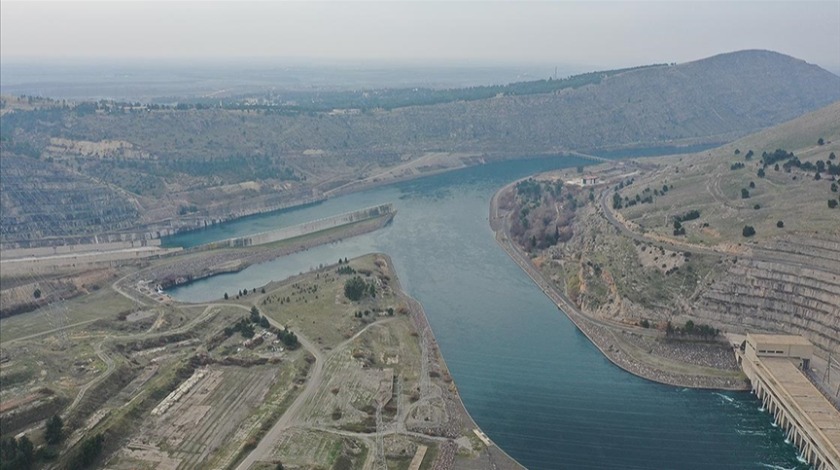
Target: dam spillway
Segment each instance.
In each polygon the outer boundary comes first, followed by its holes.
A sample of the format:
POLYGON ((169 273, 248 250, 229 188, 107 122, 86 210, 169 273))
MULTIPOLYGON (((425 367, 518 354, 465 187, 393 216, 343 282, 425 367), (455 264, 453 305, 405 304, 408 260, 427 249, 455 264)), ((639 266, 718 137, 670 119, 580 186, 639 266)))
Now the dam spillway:
POLYGON ((752 386, 754 392, 764 408, 772 414, 776 423, 783 429, 791 442, 800 450, 802 458, 812 465, 815 470, 827 470, 840 469, 840 413, 804 375, 801 369, 808 369, 814 347, 804 337, 789 335, 758 335, 748 334, 741 351, 737 353, 739 361, 752 386))

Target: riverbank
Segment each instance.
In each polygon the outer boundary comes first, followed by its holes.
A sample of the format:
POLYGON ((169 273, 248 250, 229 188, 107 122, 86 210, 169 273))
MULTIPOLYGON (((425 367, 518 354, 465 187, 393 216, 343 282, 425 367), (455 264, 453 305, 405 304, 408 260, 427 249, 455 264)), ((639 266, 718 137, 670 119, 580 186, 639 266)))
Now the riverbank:
MULTIPOLYGON (((300 395, 259 440, 258 446, 234 468, 249 468, 262 462, 281 461, 291 467, 311 457, 309 449, 331 441, 336 436, 356 440, 367 447, 367 453, 348 454, 354 468, 375 468, 388 462, 406 461, 422 446, 429 448, 423 468, 438 470, 479 470, 483 469, 520 470, 525 469, 485 437, 464 407, 456 386, 441 354, 422 305, 403 291, 391 259, 385 254, 375 252, 257 287, 259 293, 247 300, 229 301, 246 309, 253 304, 273 322, 287 326, 295 331, 304 347, 315 359, 300 395), (345 282, 357 273, 370 280, 378 294, 351 301, 342 293, 345 282), (367 309, 364 316, 349 315, 347 309, 367 309), (362 407, 364 396, 373 401, 362 407), (302 433, 307 433, 306 442, 298 440, 302 433), (349 267, 352 273, 340 271, 349 267)), ((421 462, 425 453, 419 452, 421 462)))
POLYGON ((690 388, 733 390, 749 390, 748 385, 736 372, 720 368, 721 361, 707 354, 691 343, 667 343, 659 341, 657 332, 646 329, 636 328, 587 315, 536 268, 531 262, 529 257, 511 238, 509 233, 508 214, 503 212, 499 206, 500 196, 513 188, 517 182, 512 182, 496 192, 491 199, 489 221, 497 242, 502 248, 576 326, 612 363, 628 372, 648 380, 665 384, 690 388), (690 362, 675 360, 674 356, 682 358, 693 357, 698 360, 690 362))
MULTIPOLYGON (((457 435, 459 431, 465 428, 472 430, 480 439, 485 445, 486 456, 491 468, 501 470, 519 470, 526 469, 502 449, 489 440, 469 413, 453 380, 448 388, 442 388, 447 410, 452 418, 446 431, 447 435, 457 435)), ((394 278, 394 288, 408 305, 414 326, 418 334, 421 345, 421 351, 432 356, 435 360, 427 359, 437 366, 437 375, 444 377, 452 377, 444 358, 440 350, 422 304, 402 290, 398 278, 394 278)), ((479 469, 486 468, 479 461, 459 462, 459 468, 469 469, 474 468, 479 469), (475 467, 469 466, 470 463, 477 464, 475 467)), ((448 461, 454 464, 457 447, 450 446, 449 451, 453 453, 448 461)), ((389 256, 383 255, 391 267, 393 264, 389 256)), ((449 467, 435 465, 433 469, 440 469, 449 467)), ((443 464, 443 458, 438 460, 443 464)))

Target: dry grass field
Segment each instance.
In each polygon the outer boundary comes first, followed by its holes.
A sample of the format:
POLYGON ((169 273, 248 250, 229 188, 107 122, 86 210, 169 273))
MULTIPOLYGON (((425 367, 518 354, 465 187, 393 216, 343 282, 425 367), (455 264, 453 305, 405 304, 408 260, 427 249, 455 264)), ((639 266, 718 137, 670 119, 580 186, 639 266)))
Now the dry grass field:
POLYGON ((694 210, 700 211, 700 218, 682 224, 686 227, 685 239, 690 243, 707 245, 757 243, 776 238, 794 236, 798 233, 828 237, 840 237, 840 210, 828 208, 827 200, 837 200, 840 194, 831 190, 834 179, 824 170, 819 180, 815 180, 815 172, 792 168, 786 172, 782 161, 764 168, 761 161, 763 152, 772 154, 779 148, 793 153, 802 162, 830 161, 835 165, 840 164, 839 159, 830 160, 830 154, 840 155, 840 104, 835 104, 795 121, 700 154, 654 159, 661 167, 651 174, 635 181, 630 186, 619 191, 622 197, 634 198, 638 193, 642 198, 656 190, 661 194, 653 196, 653 203, 636 205, 622 210, 622 214, 639 229, 667 237, 673 237, 673 217, 694 210), (748 239, 741 234, 745 226, 754 226, 756 234, 748 239), (735 163, 744 164, 743 168, 731 169, 735 163), (747 190, 750 197, 742 198, 742 190, 747 190), (661 189, 666 186, 670 189, 663 194, 661 189), (776 226, 779 221, 783 221, 783 227, 776 226), (751 150, 754 156, 745 158, 751 150), (758 176, 762 168, 764 176, 758 176))

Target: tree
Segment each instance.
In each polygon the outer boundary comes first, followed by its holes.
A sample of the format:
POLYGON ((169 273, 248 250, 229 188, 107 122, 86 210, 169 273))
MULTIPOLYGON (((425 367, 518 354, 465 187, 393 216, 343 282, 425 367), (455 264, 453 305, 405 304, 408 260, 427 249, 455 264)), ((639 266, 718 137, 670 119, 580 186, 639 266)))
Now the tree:
POLYGON ((753 180, 749 183, 749 187, 752 189, 754 189, 756 186, 753 180))
POLYGON ((735 155, 739 155, 741 152, 740 150, 736 148, 734 152, 735 155))
POLYGON ((828 207, 832 209, 836 208, 838 205, 838 201, 834 199, 829 199, 828 202, 828 207))
POLYGON ((825 143, 823 138, 821 138, 823 137, 819 138, 817 142, 820 146, 824 145, 824 143, 825 143))
POLYGON ((41 297, 42 293, 40 289, 38 288, 37 287, 33 293, 33 295, 35 299, 39 299, 41 297))
POLYGON ((47 444, 54 445, 59 443, 62 438, 63 426, 63 422, 60 416, 54 415, 46 421, 46 424, 44 438, 47 444))
POLYGON ((259 322, 261 327, 267 329, 270 327, 270 323, 266 316, 261 316, 259 322))
POLYGON ((829 155, 829 160, 835 160, 836 158, 836 156, 834 152, 831 152, 829 155))
POLYGON ((760 168, 757 173, 757 176, 761 178, 764 178, 765 176, 765 172, 764 168, 760 168))
POLYGON ((20 438, 17 443, 18 460, 21 464, 20 468, 30 468, 33 461, 34 453, 34 446, 27 436, 23 434, 20 438))
POLYGON ((226 291, 224 294, 224 300, 228 300, 229 299, 229 295, 226 291))
POLYGON ((830 187, 832 192, 838 192, 838 186, 836 182, 832 182, 831 187, 830 187))
POLYGON ((80 445, 79 449, 72 459, 71 458, 69 468, 84 468, 95 462, 102 450, 102 446, 104 439, 104 435, 100 433, 95 436, 87 439, 80 445))
POLYGON ((360 300, 362 296, 366 293, 367 289, 367 285, 363 279, 359 276, 354 276, 354 277, 345 282, 344 291, 345 295, 348 299, 352 301, 356 301, 360 300))
POLYGON ((259 323, 260 321, 260 313, 256 306, 252 306, 250 310, 250 321, 253 323, 259 323))
POLYGON ((745 237, 750 237, 756 234, 754 227, 750 226, 745 226, 742 231, 742 235, 745 237))
POLYGON ((248 339, 252 338, 255 334, 255 330, 252 323, 246 322, 244 322, 240 327, 240 331, 241 335, 245 338, 248 339))
POLYGON ((746 199, 750 197, 749 189, 743 188, 741 190, 741 195, 742 199, 746 199))
POLYGON ((777 221, 776 226, 779 228, 783 228, 784 226, 784 222, 782 220, 778 220, 780 221, 777 221))
POLYGON ((34 459, 34 447, 30 440, 24 435, 19 440, 13 437, 3 438, 0 441, 0 469, 21 469, 25 470, 30 468, 34 459))

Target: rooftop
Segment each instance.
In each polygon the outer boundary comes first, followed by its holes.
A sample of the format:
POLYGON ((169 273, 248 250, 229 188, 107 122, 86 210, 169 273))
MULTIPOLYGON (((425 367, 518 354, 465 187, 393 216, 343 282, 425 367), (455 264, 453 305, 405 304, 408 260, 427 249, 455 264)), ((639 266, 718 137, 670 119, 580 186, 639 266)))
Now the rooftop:
POLYGON ((798 335, 784 335, 762 334, 757 334, 747 333, 747 341, 751 340, 756 343, 768 343, 792 345, 812 346, 811 342, 802 336, 798 335))
MULTIPOLYGON (((805 414, 814 426, 830 445, 836 456, 840 447, 840 411, 833 407, 828 401, 801 372, 793 362, 784 358, 766 358, 760 358, 763 366, 791 398, 793 403, 805 414)), ((772 338, 775 335, 766 335, 772 338)))

